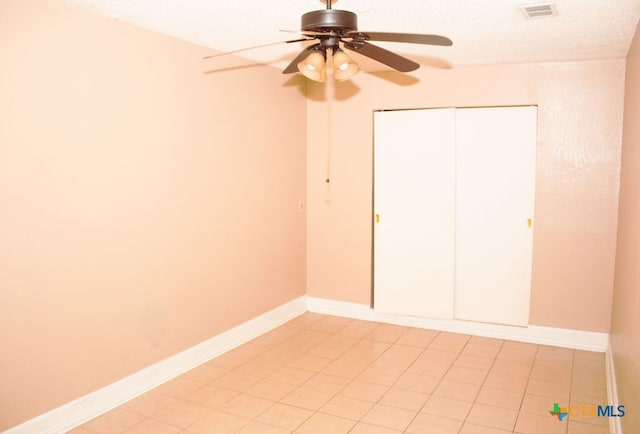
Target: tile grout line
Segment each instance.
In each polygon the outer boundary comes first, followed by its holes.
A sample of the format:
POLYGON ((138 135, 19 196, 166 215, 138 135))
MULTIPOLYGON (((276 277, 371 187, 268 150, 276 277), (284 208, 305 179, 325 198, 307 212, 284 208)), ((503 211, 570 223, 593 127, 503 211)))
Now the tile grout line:
POLYGON ((522 408, 524 401, 531 377, 532 372, 535 365, 538 353, 540 350, 540 345, 536 345, 536 351, 532 361, 531 365, 523 393, 520 401, 520 405, 518 409, 518 412, 514 426, 514 433, 516 428, 522 412, 522 408))
MULTIPOLYGON (((176 401, 150 415, 143 414, 136 411, 120 407, 117 407, 145 418, 126 428, 123 432, 135 431, 135 427, 142 425, 146 421, 154 421, 168 425, 184 432, 189 432, 189 428, 184 428, 174 423, 164 422, 156 417, 163 410, 176 403, 182 402, 201 407, 218 412, 233 415, 246 420, 238 430, 239 432, 254 422, 272 426, 276 428, 283 429, 282 427, 266 422, 259 421, 260 416, 268 411, 278 404, 280 404, 302 409, 309 412, 308 416, 295 427, 291 432, 296 432, 312 418, 316 415, 326 415, 347 420, 353 423, 352 427, 348 429, 348 432, 355 431, 359 424, 370 423, 364 420, 372 411, 378 405, 409 411, 415 413, 411 419, 406 425, 402 431, 406 433, 410 432, 408 430, 422 412, 429 401, 434 396, 434 392, 442 385, 447 376, 461 359, 465 350, 469 349, 475 335, 469 335, 451 332, 451 333, 467 337, 462 346, 455 351, 442 350, 431 347, 438 337, 444 336, 447 332, 432 330, 436 334, 429 338, 425 337, 426 346, 403 343, 402 338, 415 329, 422 330, 409 326, 396 325, 404 329, 397 336, 388 340, 376 340, 373 336, 376 330, 386 324, 375 321, 376 326, 368 330, 362 329, 362 333, 357 332, 354 328, 353 334, 340 333, 351 325, 355 325, 361 321, 353 319, 336 328, 330 332, 325 331, 332 328, 330 321, 326 325, 327 329, 320 327, 319 323, 328 318, 334 318, 329 315, 324 315, 312 322, 299 326, 287 326, 287 322, 278 327, 288 327, 295 328, 297 331, 291 335, 284 338, 274 336, 273 342, 268 345, 256 344, 238 352, 238 356, 241 363, 230 368, 229 367, 217 366, 223 373, 205 381, 197 379, 191 379, 195 382, 201 383, 201 385, 192 391, 183 396, 172 395, 165 392, 159 391, 158 393, 173 399, 176 401), (244 387, 242 391, 239 391, 222 386, 216 386, 222 389, 232 391, 235 395, 225 400, 224 403, 211 407, 194 402, 185 400, 191 393, 213 385, 220 378, 231 373, 239 374, 259 379, 258 384, 270 378, 270 376, 281 370, 290 366, 292 360, 303 355, 306 355, 318 358, 325 358, 330 361, 324 365, 316 363, 309 365, 315 367, 312 369, 306 369, 302 367, 295 368, 310 373, 309 377, 305 379, 300 383, 295 382, 295 387, 283 396, 276 399, 268 398, 248 393, 252 386, 244 387), (325 406, 356 381, 360 381, 364 383, 384 387, 384 392, 374 401, 355 399, 371 404, 371 407, 366 411, 358 419, 341 416, 322 411, 325 406), (452 361, 446 365, 446 369, 442 371, 438 370, 439 375, 437 377, 429 375, 424 376, 436 379, 430 393, 420 392, 403 387, 397 386, 404 375, 410 373, 410 371, 429 349, 446 353, 451 353, 455 355, 452 361), (322 378, 321 375, 339 378, 345 380, 344 384, 336 383, 338 387, 329 389, 329 398, 316 409, 312 410, 304 407, 299 407, 294 404, 283 403, 282 400, 314 379, 322 378), (333 363, 340 361, 342 357, 362 343, 369 341, 389 345, 381 352, 370 353, 376 357, 371 358, 367 357, 361 368, 349 372, 348 376, 343 376, 334 373, 339 371, 340 366, 332 372, 328 373, 323 372, 333 363), (267 407, 261 410, 256 414, 250 417, 244 416, 220 409, 220 408, 240 395, 244 395, 272 402, 267 407), (367 369, 374 367, 377 362, 386 355, 390 358, 378 367, 382 370, 387 369, 397 370, 399 374, 396 378, 390 377, 388 383, 384 377, 385 383, 370 382, 367 380, 358 380, 367 369), (391 405, 386 401, 382 403, 384 399, 394 387, 400 391, 415 392, 429 396, 419 407, 416 411, 407 407, 416 401, 397 401, 393 400, 391 405), (302 351, 289 351, 284 344, 288 341, 309 331, 323 334, 321 339, 302 351), (350 338, 343 341, 348 344, 340 351, 335 352, 331 351, 332 357, 323 357, 313 353, 314 349, 337 337, 350 338), (275 371, 271 370, 273 359, 266 359, 263 367, 258 365, 250 369, 257 369, 254 373, 248 374, 238 371, 249 364, 256 361, 260 357, 267 355, 274 351, 283 351, 281 361, 276 353, 276 361, 272 366, 278 366, 275 371), (410 348, 419 348, 419 351, 415 350, 403 352, 403 347, 410 348), (285 359, 286 354, 292 359, 285 359), (256 372, 261 372, 261 375, 255 375, 256 372), (313 327, 318 327, 317 331, 313 327), (398 353, 394 354, 397 349, 398 353), (244 355, 248 355, 246 359, 244 355)), ((490 365, 486 370, 484 377, 480 383, 473 383, 473 373, 468 377, 463 377, 464 370, 456 371, 459 375, 449 380, 457 383, 472 384, 477 386, 478 390, 473 396, 470 409, 466 412, 465 417, 462 421, 455 419, 450 419, 463 423, 458 430, 458 433, 462 432, 472 410, 476 404, 480 404, 478 400, 483 388, 488 387, 487 382, 493 369, 496 369, 501 352, 505 349, 505 344, 510 340, 497 338, 501 341, 499 345, 491 345, 496 349, 493 353, 490 365)), ((523 413, 523 406, 527 396, 527 391, 533 380, 532 375, 537 366, 548 365, 553 366, 553 359, 557 357, 553 352, 544 352, 545 345, 537 344, 533 353, 522 394, 519 399, 519 404, 517 408, 517 413, 513 427, 512 432, 516 433, 516 427, 523 413), (549 360, 544 359, 549 356, 549 360), (543 358, 540 357, 546 354, 543 358)), ((569 348, 571 360, 563 356, 563 364, 570 366, 569 395, 569 402, 570 404, 576 391, 577 384, 574 384, 574 375, 577 371, 578 358, 575 350, 569 348)), ((232 350, 204 362, 201 366, 213 361, 227 354, 231 353, 232 350)), ((409 342, 421 343, 421 340, 410 341, 420 336, 414 335, 405 340, 409 342)), ((562 433, 565 434, 569 431, 569 422, 562 428, 562 433)), ((372 425, 387 429, 396 429, 389 426, 381 425, 374 423, 372 425)), ((472 369, 480 371, 476 366, 469 366, 459 365, 459 367, 472 369)), ((192 426, 208 416, 202 416, 188 426, 192 426)), ((356 361, 349 359, 342 362, 358 364, 356 361)), ((502 429, 480 423, 479 425, 488 427, 494 429, 502 429)), ((449 348, 454 348, 459 345, 454 342, 449 348)), ((548 373, 555 378, 556 372, 552 371, 548 373)), ((85 430, 93 432, 90 428, 83 426, 85 430)), ((513 360, 513 362, 521 363, 524 360, 513 360)), ((175 389, 176 394, 183 389, 175 389)), ((477 342, 478 345, 490 345, 477 342)), ((414 375, 420 375, 420 369, 414 375)), ((499 405, 495 406, 499 408, 507 408, 499 405)), ((313 358, 303 362, 309 361, 314 362, 313 358)), ((493 404, 482 404, 484 405, 493 406, 493 404)), ((248 341, 244 345, 253 343, 248 341)), ((264 342, 270 342, 269 338, 264 342)), ((431 382, 425 385, 431 386, 431 382)), ((237 384, 237 388, 243 385, 237 384)), ((484 355, 479 355, 478 357, 484 357, 484 355)), ((294 383, 284 382, 293 385, 294 383)), ((338 342, 341 346, 343 342, 338 342)), ((475 355, 470 352, 469 355, 475 355)), ((403 397, 400 394, 398 398, 403 397)), ((448 419, 446 416, 440 416, 448 419)), ((232 357, 229 362, 233 361, 232 357)), ((190 371, 198 368, 199 366, 190 371)))
MULTIPOLYGON (((488 377, 496 363, 498 356, 504 345, 505 340, 501 340, 501 343, 498 351, 493 358, 491 365, 485 377, 480 385, 478 392, 475 397, 471 407, 464 420, 460 430, 461 431, 465 424, 473 407, 477 402, 478 397, 482 389, 486 382, 488 377)), ((514 430, 515 428, 515 421, 514 423, 514 430)), ((489 427, 492 428, 494 427, 489 427)))
MULTIPOLYGON (((409 368, 415 363, 422 354, 424 354, 431 344, 442 332, 438 331, 435 336, 432 337, 428 344, 424 347, 420 353, 416 358, 402 373, 407 373, 409 368)), ((402 431, 403 432, 408 432, 407 430, 413 423, 420 413, 432 395, 432 392, 429 397, 422 405, 415 415, 402 431)), ((398 383, 399 378, 393 383, 394 384, 398 383)), ((440 380, 434 388, 435 389, 441 380, 440 380)), ((412 330, 411 326, 408 330, 412 330)), ((399 337, 396 341, 400 339, 399 337)))

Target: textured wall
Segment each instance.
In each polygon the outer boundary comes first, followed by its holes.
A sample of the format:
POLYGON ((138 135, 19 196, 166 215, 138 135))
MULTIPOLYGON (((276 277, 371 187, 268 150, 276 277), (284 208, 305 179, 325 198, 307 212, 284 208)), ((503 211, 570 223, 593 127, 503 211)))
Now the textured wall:
POLYGON ((620 404, 625 405, 626 414, 622 421, 625 433, 633 433, 640 432, 640 25, 639 25, 627 59, 625 104, 619 218, 615 281, 611 333, 620 404))
POLYGON ((113 382, 304 294, 305 286, 305 215, 296 209, 305 192, 305 97, 296 86, 284 86, 286 78, 273 68, 260 66, 203 74, 210 67, 241 65, 201 62, 206 49, 61 6, 45 0, 1 0, 0 11, 0 153, 0 431, 113 382))
POLYGON ((412 74, 403 76, 395 73, 358 74, 352 82, 339 83, 334 92, 321 86, 311 86, 308 110, 307 194, 308 198, 307 289, 311 296, 369 304, 371 288, 371 226, 373 110, 461 106, 538 105, 539 127, 537 154, 536 202, 530 324, 605 332, 609 330, 614 263, 624 85, 624 60, 462 67, 448 70, 424 67, 412 74), (326 119, 331 121, 332 141, 328 141, 326 119), (328 166, 332 183, 324 183, 328 166), (334 99, 328 108, 325 91, 334 99))

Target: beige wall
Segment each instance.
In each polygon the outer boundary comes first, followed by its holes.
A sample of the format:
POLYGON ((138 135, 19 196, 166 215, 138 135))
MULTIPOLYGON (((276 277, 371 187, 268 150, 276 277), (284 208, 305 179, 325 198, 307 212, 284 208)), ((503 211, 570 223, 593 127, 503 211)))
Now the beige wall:
POLYGON ((640 432, 640 26, 639 24, 627 58, 621 182, 615 281, 611 330, 614 359, 616 370, 620 404, 625 405, 626 414, 622 421, 625 433, 633 433, 640 432))
POLYGON ((258 66, 208 74, 202 72, 226 64, 202 62, 206 49, 61 6, 46 0, 1 0, 0 5, 0 269, 0 431, 109 384, 305 293, 305 215, 296 209, 305 194, 305 96, 273 67, 258 66))
POLYGON ((624 85, 624 60, 464 67, 449 70, 424 67, 406 77, 394 73, 370 74, 360 73, 352 81, 337 85, 330 117, 333 141, 328 145, 326 129, 329 113, 323 87, 311 85, 308 109, 307 194, 308 199, 307 242, 307 292, 312 296, 366 304, 370 303, 371 279, 372 111, 378 109, 537 104, 539 120, 533 269, 530 320, 531 324, 603 332, 609 332, 614 263, 624 85), (328 160, 331 183, 325 184, 328 160))
MULTIPOLYGON (((360 73, 352 82, 338 84, 331 106, 324 99, 323 86, 312 86, 307 104, 300 88, 272 68, 202 63, 205 49, 60 6, 46 0, 0 0, 0 58, 5 59, 0 74, 0 428, 5 429, 113 382, 302 294, 306 285, 309 295, 360 303, 370 303, 371 250, 372 110, 397 108, 526 104, 539 104, 539 136, 531 320, 533 324, 608 332, 613 278, 625 62, 621 60, 457 68, 452 70, 424 68, 410 75, 360 73), (297 213, 297 202, 305 197, 305 139, 308 215, 297 213), (227 71, 202 75, 204 69, 229 67, 227 71)), ((637 38, 628 63, 625 151, 613 331, 622 398, 629 404, 637 387, 637 358, 637 300, 638 224, 637 153, 630 144, 638 142, 637 103, 639 45, 637 38)))

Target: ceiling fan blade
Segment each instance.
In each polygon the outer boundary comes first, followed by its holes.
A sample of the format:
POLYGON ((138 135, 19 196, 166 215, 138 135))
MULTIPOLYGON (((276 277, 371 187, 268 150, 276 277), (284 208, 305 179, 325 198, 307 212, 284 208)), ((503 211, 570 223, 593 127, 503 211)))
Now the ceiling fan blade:
POLYGON ((355 40, 360 40, 383 41, 408 43, 432 45, 446 46, 450 46, 454 43, 448 38, 440 35, 422 34, 398 33, 382 32, 354 32, 345 36, 351 37, 355 40))
POLYGON ((311 37, 312 36, 317 36, 327 35, 331 34, 327 32, 309 31, 295 30, 279 29, 280 32, 290 33, 299 34, 311 37))
POLYGON ((419 64, 385 49, 363 41, 355 41, 351 42, 345 42, 343 47, 368 57, 384 64, 400 72, 407 72, 415 70, 419 68, 419 64))
POLYGON ((282 41, 271 43, 255 46, 230 51, 203 57, 203 60, 233 54, 240 52, 277 45, 282 44, 287 44, 304 41, 313 40, 313 38, 300 38, 294 40, 282 41))
POLYGON ((298 72, 297 64, 306 58, 314 49, 320 45, 320 43, 316 43, 311 45, 307 47, 300 53, 293 60, 281 73, 286 74, 298 72))

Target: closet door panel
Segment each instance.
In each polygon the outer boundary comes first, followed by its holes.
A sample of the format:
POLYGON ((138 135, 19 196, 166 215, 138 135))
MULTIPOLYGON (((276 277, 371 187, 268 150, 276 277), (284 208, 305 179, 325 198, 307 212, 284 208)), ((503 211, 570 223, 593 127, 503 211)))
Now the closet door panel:
POLYGON ((430 109, 374 112, 374 309, 380 312, 449 319, 453 318, 455 167, 455 111, 451 109, 430 109))
POLYGON ((490 108, 457 109, 456 114, 457 177, 456 195, 455 318, 459 319, 524 326, 528 324, 530 291, 533 227, 535 166, 536 132, 536 107, 505 107, 490 108))

